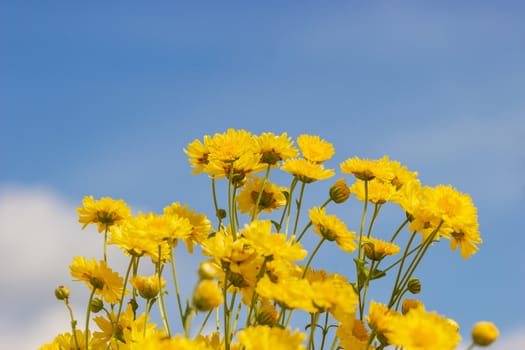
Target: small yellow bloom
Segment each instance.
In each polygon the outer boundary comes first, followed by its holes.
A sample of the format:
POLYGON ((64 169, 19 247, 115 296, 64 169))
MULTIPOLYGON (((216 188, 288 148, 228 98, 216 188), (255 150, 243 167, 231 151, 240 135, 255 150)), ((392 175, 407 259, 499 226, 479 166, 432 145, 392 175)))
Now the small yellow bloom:
POLYGON ((238 208, 241 213, 252 213, 258 200, 257 212, 263 211, 270 212, 286 204, 286 199, 284 192, 288 189, 285 187, 278 187, 274 184, 269 182, 264 183, 264 188, 263 185, 263 179, 259 177, 254 176, 247 181, 237 197, 238 208))
POLYGON ((208 159, 210 151, 209 149, 209 145, 211 142, 211 137, 207 134, 204 138, 204 143, 199 140, 195 140, 188 145, 188 149, 184 149, 184 152, 188 155, 190 163, 194 169, 192 174, 197 174, 203 171, 205 166, 208 164, 208 159))
POLYGON ((357 246, 354 240, 355 238, 355 232, 348 230, 345 223, 337 218, 335 215, 327 215, 325 208, 314 207, 309 212, 309 216, 314 226, 314 232, 329 241, 336 241, 337 245, 343 250, 350 253, 354 251, 357 246))
POLYGON ((155 298, 158 294, 161 287, 165 289, 166 282, 161 276, 160 283, 158 275, 146 276, 137 276, 132 277, 130 281, 131 285, 138 290, 140 296, 146 299, 150 299, 155 298))
POLYGON ((97 201, 91 196, 85 196, 82 201, 83 206, 76 209, 79 215, 79 222, 83 224, 82 229, 83 229, 90 224, 96 224, 98 228, 99 233, 107 229, 113 225, 117 225, 130 216, 130 209, 123 200, 117 200, 107 197, 103 197, 97 201))
POLYGON ((329 191, 330 199, 336 203, 342 203, 346 201, 350 196, 351 192, 349 187, 346 184, 346 182, 344 178, 340 178, 335 184, 330 187, 329 191))
POLYGON ((368 332, 362 320, 354 320, 347 324, 341 323, 337 328, 336 334, 340 341, 339 345, 345 349, 360 350, 368 350, 368 332))
POLYGON ((293 142, 286 132, 278 136, 277 136, 272 133, 264 133, 259 136, 255 136, 255 141, 257 145, 257 153, 260 154, 260 162, 268 165, 277 166, 278 162, 284 160, 297 157, 299 151, 293 146, 293 142))
POLYGON ((78 280, 83 281, 88 285, 91 290, 96 289, 95 294, 101 295, 108 303, 115 304, 119 302, 122 293, 123 285, 123 279, 117 272, 113 272, 106 264, 103 260, 96 262, 94 258, 92 260, 88 260, 81 256, 74 257, 73 263, 70 267, 71 276, 78 280))
POLYGON ((306 339, 306 335, 297 331, 293 333, 289 330, 276 327, 261 326, 252 327, 246 328, 238 333, 238 337, 240 344, 244 346, 246 350, 302 350, 306 349, 304 345, 300 344, 306 339))
POLYGON ((471 334, 473 343, 478 346, 487 346, 494 342, 498 338, 499 334, 499 330, 493 323, 485 321, 481 321, 476 323, 473 328, 471 334))
POLYGON ((304 158, 314 163, 321 163, 331 158, 335 153, 333 145, 317 136, 303 134, 297 138, 297 142, 304 158))
POLYGON ((213 309, 217 307, 222 304, 223 300, 223 295, 221 290, 215 281, 211 280, 201 280, 195 289, 193 295, 193 304, 197 310, 202 311, 208 311, 213 309))
POLYGON ((325 169, 323 165, 314 163, 309 161, 305 159, 290 159, 285 161, 281 167, 282 170, 289 173, 293 175, 302 182, 307 183, 313 183, 311 182, 327 179, 334 176, 335 173, 333 169, 325 169))
POLYGON ((363 246, 365 254, 369 259, 377 261, 382 260, 384 257, 394 255, 398 253, 400 249, 400 247, 390 242, 385 241, 371 237, 368 238, 364 237, 363 240, 363 246))

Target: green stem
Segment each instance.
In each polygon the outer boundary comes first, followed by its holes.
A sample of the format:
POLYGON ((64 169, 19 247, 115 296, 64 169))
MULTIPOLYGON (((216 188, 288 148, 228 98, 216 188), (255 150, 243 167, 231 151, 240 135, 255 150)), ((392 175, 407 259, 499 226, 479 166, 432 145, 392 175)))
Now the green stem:
MULTIPOLYGON (((174 289, 175 289, 178 307, 181 320, 181 322, 184 321, 184 315, 182 307, 182 303, 179 288, 176 269, 174 256, 173 252, 173 248, 171 249, 170 250, 170 263, 172 272, 172 276, 174 285, 174 289)), ((159 282, 160 284, 160 279, 159 282)))
POLYGON ((325 312, 325 319, 322 333, 322 337, 320 349, 322 350, 324 349, 324 345, 326 340, 326 336, 328 332, 329 328, 328 326, 329 312, 325 312))
MULTIPOLYGON (((296 235, 298 224, 300 216, 301 209, 302 205, 302 200, 304 195, 304 191, 306 184, 307 183, 302 182, 300 191, 299 198, 297 202, 297 209, 296 214, 295 221, 292 234, 293 236, 296 235)), ((286 230, 286 234, 288 237, 288 230, 286 230)))
POLYGON ((370 279, 373 272, 376 267, 377 269, 377 265, 375 265, 375 261, 372 261, 365 281, 364 282, 364 289, 363 294, 359 301, 360 319, 361 320, 363 319, 364 311, 364 307, 366 303, 366 298, 370 283, 370 279))
POLYGON ((309 336, 308 344, 307 348, 308 350, 313 349, 311 350, 315 349, 314 344, 314 335, 316 327, 317 321, 319 314, 317 313, 311 313, 310 331, 309 336))
POLYGON ((109 225, 106 224, 105 226, 104 237, 103 254, 104 262, 108 263, 107 262, 107 243, 108 231, 109 225))
POLYGON ((287 202, 283 210, 281 218, 279 222, 279 232, 282 232, 282 225, 285 217, 290 215, 290 210, 293 196, 292 195, 295 188, 298 182, 298 181, 297 177, 294 177, 289 188, 290 188, 289 194, 288 195, 287 202))
POLYGON ((324 242, 327 239, 323 237, 319 242, 313 251, 308 260, 305 266, 302 277, 303 278, 305 277, 313 258, 319 250, 321 246, 324 242))
POLYGON ((231 320, 230 310, 228 309, 227 294, 229 271, 226 271, 225 276, 223 290, 223 300, 224 315, 223 313, 224 319, 224 338, 225 350, 230 350, 230 318, 231 320))
POLYGON ((398 291, 400 280, 402 269, 408 255, 409 248, 418 232, 413 232, 407 244, 403 253, 398 271, 396 275, 396 278, 388 306, 389 308, 394 304, 396 295, 398 294, 398 291))
POLYGON ((231 234, 233 235, 233 239, 236 240, 237 238, 235 227, 235 222, 234 215, 235 207, 234 209, 235 202, 233 196, 233 192, 232 188, 236 187, 234 186, 232 181, 233 173, 234 166, 233 165, 234 162, 231 162, 229 170, 228 181, 228 207, 229 223, 231 234))
POLYGON ((201 335, 202 332, 205 326, 214 310, 213 309, 209 311, 208 312, 203 321, 200 327, 199 328, 197 335, 201 335))
POLYGON ((358 258, 360 261, 363 257, 362 240, 364 229, 367 211, 368 203, 368 180, 364 180, 365 195, 364 202, 364 206, 362 214, 359 233, 358 250, 358 258))
POLYGON ((69 312, 70 317, 71 321, 72 333, 74 338, 75 344, 76 349, 80 349, 78 342, 76 330, 76 326, 77 322, 74 318, 73 310, 72 309, 69 303, 68 297, 63 300, 69 312))
POLYGON ((93 289, 90 295, 88 302, 86 315, 85 330, 85 349, 88 350, 89 346, 89 325, 91 308, 91 304, 97 288, 93 287, 93 289))
POLYGON ((382 205, 377 203, 376 203, 374 207, 374 211, 369 226, 367 234, 367 238, 370 238, 373 226, 377 217, 379 212, 382 205))
POLYGON ((222 222, 222 218, 218 215, 219 211, 219 209, 216 191, 216 184, 215 179, 213 176, 211 179, 212 194, 213 202, 217 219, 218 219, 218 225, 217 230, 219 230, 221 226, 222 222))
POLYGON ((398 235, 404 227, 409 221, 409 220, 407 217, 403 222, 398 228, 393 235, 390 240, 391 243, 396 239, 398 235))
POLYGON ((116 319, 113 325, 112 336, 115 337, 117 329, 118 329, 118 325, 124 301, 124 298, 128 281, 129 281, 129 277, 131 269, 134 264, 134 261, 136 257, 132 255, 129 262, 124 281, 124 283, 120 299, 118 310, 116 317, 116 319))
POLYGON ((466 350, 470 350, 474 349, 475 345, 473 342, 472 344, 470 344, 466 350))
POLYGON ((158 260, 156 268, 158 277, 159 289, 159 312, 165 329, 169 337, 170 335, 171 337, 171 333, 168 320, 167 315, 164 298, 164 293, 162 285, 162 270, 160 264, 161 266, 161 245, 158 246, 159 257, 158 255, 158 260))

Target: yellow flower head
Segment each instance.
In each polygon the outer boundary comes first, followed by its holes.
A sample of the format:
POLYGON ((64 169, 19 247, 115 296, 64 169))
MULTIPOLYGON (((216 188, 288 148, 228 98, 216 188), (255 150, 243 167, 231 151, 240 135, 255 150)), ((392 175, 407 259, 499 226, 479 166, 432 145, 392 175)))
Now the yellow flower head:
POLYGON ((369 306, 369 312, 367 316, 366 315, 366 320, 370 328, 376 331, 379 335, 387 331, 391 328, 391 319, 398 314, 397 312, 388 308, 386 305, 376 302, 372 300, 369 306))
POLYGON ((265 165, 259 162, 259 155, 255 153, 246 153, 241 155, 234 161, 225 161, 218 159, 211 159, 204 169, 206 173, 218 179, 223 178, 228 178, 232 183, 238 187, 241 187, 244 183, 248 175, 257 173, 265 169, 265 165))
POLYGON ((219 134, 215 134, 208 146, 209 150, 210 150, 209 159, 219 160, 223 162, 233 162, 237 160, 242 156, 246 154, 253 154, 257 152, 257 144, 254 138, 250 132, 243 130, 237 130, 230 128, 225 133, 219 134))
POLYGON ((258 207, 257 212, 263 210, 267 212, 270 212, 286 204, 286 199, 284 192, 288 189, 285 187, 278 187, 274 184, 269 182, 264 183, 264 188, 263 185, 263 179, 259 177, 252 177, 246 183, 237 197, 238 206, 240 213, 252 213, 258 200, 258 207))
POLYGON ((208 311, 213 309, 217 307, 222 304, 223 300, 223 294, 221 290, 215 281, 206 279, 199 282, 193 293, 193 304, 197 310, 202 311, 208 311))
POLYGON ((254 138, 257 145, 257 153, 260 154, 260 162, 268 165, 277 166, 278 162, 287 159, 297 157, 299 151, 293 146, 293 142, 286 132, 278 136, 277 136, 272 133, 264 133, 259 136, 255 136, 254 138))
POLYGON ((333 274, 323 281, 315 281, 311 282, 311 286, 313 293, 312 299, 314 304, 318 309, 321 312, 329 311, 335 319, 342 323, 349 322, 355 318, 356 307, 358 303, 358 298, 351 284, 342 276, 337 274, 333 274))
POLYGON ((478 346, 487 346, 494 342, 498 338, 499 334, 499 330, 493 323, 485 321, 481 321, 476 323, 473 328, 471 334, 473 343, 478 346))
POLYGON ((281 169, 295 176, 300 181, 305 183, 309 183, 320 180, 324 180, 334 176, 335 173, 333 169, 325 169, 323 165, 314 163, 309 161, 305 159, 290 159, 282 163, 281 169))
POLYGON ((95 294, 101 295, 106 302, 113 304, 119 302, 123 287, 123 280, 117 272, 113 272, 106 264, 104 261, 96 262, 93 257, 92 260, 88 260, 81 256, 74 257, 74 259, 70 269, 71 276, 80 281, 84 281, 92 291, 95 287, 96 289, 95 294))
POLYGON ((197 243, 200 244, 208 237, 208 235, 213 229, 210 221, 205 214, 196 214, 194 210, 189 210, 187 204, 183 206, 178 202, 174 202, 171 206, 165 207, 163 211, 164 215, 175 215, 181 218, 188 219, 191 229, 189 235, 181 237, 186 244, 189 252, 193 254, 193 244, 197 243))
POLYGON ((167 282, 162 278, 159 280, 159 275, 145 276, 137 276, 139 275, 131 277, 130 282, 133 287, 138 291, 141 297, 148 300, 156 297, 158 294, 161 288, 165 288, 167 282))
POLYGON ((398 253, 400 249, 400 247, 390 242, 385 241, 371 237, 368 238, 364 237, 363 240, 363 246, 365 254, 369 259, 377 261, 382 260, 384 257, 394 255, 398 253))
POLYGON ((275 301, 282 307, 289 309, 298 309, 313 313, 319 311, 312 302, 313 296, 313 291, 309 282, 304 279, 291 277, 289 278, 281 278, 275 283, 271 281, 269 277, 266 275, 257 282, 256 291, 263 298, 275 301))
POLYGON ((267 220, 263 221, 255 220, 245 226, 241 233, 241 234, 260 255, 273 259, 294 260, 302 260, 307 255, 307 251, 303 249, 300 243, 292 243, 292 241, 287 239, 286 234, 272 233, 271 231, 272 225, 271 221, 267 220))
POLYGON ((348 230, 345 223, 337 218, 335 215, 327 215, 325 208, 314 207, 309 212, 309 216, 314 226, 314 232, 329 241, 336 241, 337 245, 343 250, 349 253, 353 252, 357 246, 354 240, 355 238, 355 232, 348 230))
POLYGON ((83 206, 76 209, 79 215, 79 222, 83 224, 82 229, 83 229, 90 224, 97 224, 99 233, 109 228, 110 226, 119 224, 131 215, 130 213, 130 209, 123 200, 117 200, 107 197, 103 197, 99 200, 95 200, 92 195, 84 197, 82 202, 83 206))
POLYGON ((188 145, 188 149, 184 149, 184 152, 188 155, 190 164, 194 169, 192 173, 195 174, 201 173, 204 169, 204 168, 208 163, 208 159, 210 151, 209 146, 211 143, 211 137, 207 134, 204 138, 204 144, 199 140, 195 140, 188 145))
POLYGON ((407 314, 394 317, 391 320, 391 327, 385 334, 388 339, 390 344, 401 347, 407 350, 455 350, 461 339, 457 330, 446 318, 441 316, 434 312, 429 312, 425 311, 424 307, 420 306, 409 310, 407 314))
POLYGON ((391 181, 394 176, 391 168, 387 166, 388 159, 385 155, 385 157, 379 160, 360 159, 359 157, 350 158, 340 164, 341 171, 346 174, 353 174, 356 178, 360 180, 367 181, 377 178, 383 181, 391 181))
POLYGON ((375 204, 382 204, 391 200, 395 197, 397 192, 397 188, 389 182, 385 182, 377 178, 367 181, 367 189, 365 189, 365 182, 359 179, 358 178, 350 188, 350 192, 355 194, 356 198, 361 201, 365 201, 365 199, 375 204))
POLYGON ((240 344, 244 346, 246 350, 302 350, 306 349, 304 345, 300 344, 306 339, 306 335, 297 331, 293 333, 288 329, 282 329, 277 327, 261 326, 257 326, 253 327, 250 327, 243 330, 238 333, 238 337, 240 344))
POLYGON ((331 158, 335 153, 333 145, 317 136, 303 134, 297 138, 297 142, 304 158, 314 163, 321 163, 331 158))
POLYGON ((360 350, 368 350, 368 332, 362 320, 354 320, 348 324, 340 324, 337 328, 336 334, 340 341, 339 345, 345 349, 360 350))

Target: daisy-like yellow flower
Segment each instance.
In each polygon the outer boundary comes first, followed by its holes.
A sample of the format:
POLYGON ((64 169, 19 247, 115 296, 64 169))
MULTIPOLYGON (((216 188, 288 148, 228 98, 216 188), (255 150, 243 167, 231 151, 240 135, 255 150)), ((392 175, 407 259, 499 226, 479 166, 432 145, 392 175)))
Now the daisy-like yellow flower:
POLYGON ((400 250, 400 247, 393 243, 371 237, 368 238, 364 237, 363 240, 363 246, 365 254, 369 259, 377 261, 381 260, 385 257, 397 254, 400 250))
POLYGON ((318 136, 302 134, 297 139, 298 145, 304 158, 314 163, 321 163, 329 159, 333 156, 335 152, 334 148, 332 144, 322 139, 318 136))
POLYGON ((370 328, 376 332, 380 336, 391 329, 391 319, 399 314, 395 311, 390 309, 384 304, 376 302, 372 300, 369 305, 369 311, 366 320, 370 328))
POLYGON ((85 196, 82 201, 82 207, 76 208, 79 215, 79 222, 83 224, 82 229, 83 229, 90 224, 97 224, 99 234, 113 225, 117 225, 130 216, 130 209, 127 205, 124 200, 117 200, 107 197, 103 197, 97 201, 92 196, 85 196))
POLYGON ((119 341, 119 346, 124 340, 124 335, 123 331, 126 329, 131 329, 135 316, 132 306, 129 303, 125 311, 126 312, 121 312, 118 322, 118 326, 114 327, 117 317, 113 311, 106 316, 98 316, 93 319, 100 330, 93 333, 93 337, 101 342, 106 343, 109 341, 119 341), (115 331, 115 334, 112 333, 115 331))
POLYGON ((358 298, 352 286, 345 277, 335 273, 328 276, 323 280, 310 281, 311 286, 313 293, 313 302, 316 307, 321 312, 329 311, 335 319, 342 323, 347 323, 352 321, 355 317, 356 308, 358 303, 358 298))
POLYGON ((391 173, 392 178, 387 180, 398 189, 399 189, 405 184, 412 181, 415 181, 419 173, 409 171, 406 166, 402 166, 399 162, 395 161, 388 160, 387 155, 383 158, 385 161, 385 166, 389 168, 391 173))
POLYGON ((339 219, 334 215, 326 215, 326 208, 313 207, 309 212, 309 216, 311 221, 314 226, 314 232, 329 241, 335 241, 340 248, 346 252, 350 253, 354 251, 357 246, 355 242, 355 232, 348 230, 345 223, 339 219))
POLYGON ((184 152, 188 155, 190 164, 194 169, 191 174, 197 174, 203 172, 204 168, 208 163, 208 158, 210 153, 209 146, 211 143, 211 137, 208 135, 204 135, 204 143, 197 139, 188 145, 188 149, 184 149, 184 152))
POLYGON ((345 349, 360 350, 368 350, 368 332, 362 320, 355 320, 347 324, 340 324, 337 328, 336 332, 336 336, 340 339, 339 345, 345 349))
POLYGON ((286 199, 284 192, 288 189, 285 187, 278 187, 274 183, 266 182, 263 188, 263 179, 259 177, 252 177, 246 183, 237 197, 238 208, 241 213, 252 213, 258 198, 260 197, 258 204, 257 212, 263 211, 270 212, 286 204, 286 199))
POLYGON ((138 291, 140 296, 148 300, 156 297, 158 294, 161 288, 165 288, 167 282, 161 277, 159 282, 159 275, 144 276, 140 276, 139 275, 131 277, 130 282, 133 287, 138 291))
POLYGON ((197 310, 202 311, 208 311, 213 309, 217 307, 222 304, 223 300, 223 294, 216 281, 206 279, 199 282, 193 293, 193 304, 197 310))
POLYGON ((301 260, 305 258, 307 254, 307 251, 303 249, 300 243, 294 243, 290 240, 287 240, 286 234, 272 233, 271 231, 272 225, 271 221, 267 220, 262 221, 256 220, 245 226, 243 230, 241 230, 241 234, 260 255, 274 259, 293 260, 301 260))
POLYGON ((375 204, 382 204, 389 201, 393 199, 397 192, 397 188, 389 182, 385 182, 376 178, 367 182, 368 189, 366 193, 365 188, 365 182, 361 180, 357 179, 350 187, 350 192, 354 194, 358 200, 363 201, 367 198, 371 202, 375 204))
POLYGON ((305 339, 307 335, 296 331, 293 333, 288 329, 282 329, 277 327, 261 326, 252 327, 246 328, 238 333, 238 338, 241 345, 247 350, 305 350, 306 348, 302 343, 305 339))
POLYGON ((391 322, 391 327, 385 334, 388 339, 390 344, 401 347, 407 350, 449 350, 456 349, 461 339, 457 330, 446 318, 441 316, 434 312, 428 312, 421 306, 409 310, 407 314, 392 317, 391 322))
POLYGON ((218 179, 223 178, 228 178, 232 183, 238 187, 243 185, 248 175, 257 173, 262 171, 266 168, 265 164, 259 163, 260 157, 257 153, 246 153, 241 155, 234 161, 225 161, 213 158, 205 167, 204 171, 208 174, 218 179))
POLYGON ((196 214, 194 210, 190 210, 187 204, 183 206, 178 202, 176 202, 171 205, 164 208, 163 215, 175 215, 179 217, 188 219, 191 227, 191 232, 186 236, 181 238, 186 244, 189 252, 193 254, 193 246, 195 243, 200 244, 207 238, 209 233, 213 230, 212 225, 210 221, 205 214, 196 214))
POLYGON ((92 291, 95 287, 96 289, 95 294, 101 295, 105 301, 111 304, 115 304, 119 302, 123 287, 123 280, 116 271, 115 272, 108 267, 104 261, 97 262, 93 257, 92 260, 88 260, 81 256, 78 256, 74 258, 72 265, 70 265, 70 275, 80 281, 84 281, 92 291))
POLYGON ((332 177, 336 174, 333 169, 325 169, 323 165, 314 163, 309 161, 305 159, 290 159, 282 163, 281 169, 293 175, 298 178, 302 182, 307 183, 311 183, 315 181, 324 180, 332 177))
POLYGON ((242 156, 246 154, 253 154, 257 152, 257 144, 255 139, 250 132, 241 129, 237 130, 230 128, 225 133, 219 134, 215 134, 208 146, 209 150, 210 150, 209 159, 219 160, 225 162, 233 162, 237 160, 242 156))
MULTIPOLYGON (((75 333, 76 340, 72 333, 68 332, 60 334, 55 337, 52 342, 44 345, 39 348, 39 350, 52 350, 73 349, 77 349, 82 350, 87 349, 85 338, 85 333, 82 331, 77 329, 75 333)), ((106 349, 107 345, 97 339, 90 336, 88 336, 89 349, 98 350, 106 349)))
POLYGON ((298 309, 313 313, 319 311, 312 302, 313 296, 313 291, 309 282, 305 279, 292 277, 288 278, 281 278, 275 283, 271 281, 267 274, 258 281, 256 288, 257 293, 263 298, 277 302, 282 307, 289 309, 298 309))
POLYGON ((260 162, 266 164, 273 166, 277 166, 279 161, 297 157, 298 151, 293 145, 292 139, 285 133, 278 136, 271 133, 262 133, 261 135, 253 137, 257 145, 257 149, 256 153, 260 154, 260 162))
POLYGON ((391 168, 385 165, 389 158, 385 156, 385 157, 379 160, 361 159, 357 157, 350 158, 341 163, 340 166, 341 171, 346 174, 353 174, 356 178, 360 180, 367 181, 377 178, 384 181, 388 181, 392 180, 394 176, 391 168))

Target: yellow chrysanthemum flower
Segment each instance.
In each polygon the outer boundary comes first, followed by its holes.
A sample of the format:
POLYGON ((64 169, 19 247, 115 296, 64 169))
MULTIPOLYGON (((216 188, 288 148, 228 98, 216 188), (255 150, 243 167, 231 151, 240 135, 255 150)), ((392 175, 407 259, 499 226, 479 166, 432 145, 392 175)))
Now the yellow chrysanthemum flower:
POLYGON ((263 298, 276 301, 281 306, 287 309, 298 309, 313 313, 319 311, 312 302, 313 296, 313 291, 310 284, 307 280, 299 278, 282 278, 277 281, 277 283, 272 282, 269 277, 266 275, 257 282, 256 292, 263 298))
POLYGON ((251 177, 246 183, 237 197, 238 208, 241 213, 252 213, 255 207, 257 201, 260 195, 257 212, 263 211, 270 212, 286 204, 286 199, 284 192, 288 189, 285 187, 278 187, 274 184, 269 182, 264 183, 264 188, 263 185, 263 179, 259 177, 251 177))
POLYGON ((388 157, 385 157, 379 160, 361 159, 357 157, 350 158, 341 163, 340 166, 341 171, 346 174, 353 174, 356 178, 360 180, 367 181, 377 178, 384 181, 391 181, 394 177, 392 169, 385 164, 388 162, 388 157))
POLYGON ((347 280, 346 278, 338 274, 333 274, 328 276, 325 280, 319 280, 310 282, 313 293, 312 301, 319 311, 320 312, 324 312, 329 311, 335 319, 342 323, 346 323, 355 318, 356 309, 358 302, 358 298, 352 286, 347 280))
POLYGON ((207 238, 209 233, 213 230, 212 225, 210 221, 205 214, 196 214, 194 210, 189 210, 187 204, 183 206, 178 202, 174 202, 171 206, 165 207, 163 213, 166 215, 175 215, 179 217, 188 219, 191 226, 191 231, 188 236, 181 238, 186 244, 189 252, 193 254, 193 246, 195 243, 200 244, 207 238))
POLYGON ((325 208, 314 207, 309 212, 309 216, 311 221, 314 226, 314 232, 329 241, 336 241, 337 245, 343 250, 349 253, 353 252, 357 246, 354 240, 355 238, 355 232, 348 230, 345 223, 337 218, 335 215, 327 215, 325 208))
POLYGON ((409 310, 407 314, 403 315, 399 315, 391 318, 391 325, 389 329, 385 334, 390 344, 401 347, 407 350, 451 350, 456 348, 461 339, 460 335, 453 325, 445 318, 434 312, 429 312, 425 311, 424 307, 417 307, 409 310))
POLYGON ((298 145, 304 158, 314 163, 321 163, 329 159, 334 155, 335 151, 333 145, 317 136, 303 134, 298 137, 297 140, 298 145))
MULTIPOLYGON (((340 340, 339 346, 345 349, 360 350, 368 350, 368 332, 364 324, 361 320, 355 320, 347 324, 340 324, 337 328, 336 335, 340 340)), ((373 349, 371 346, 369 349, 373 349)))
POLYGON ((221 290, 215 281, 206 279, 199 282, 193 293, 193 304, 197 310, 202 311, 208 311, 213 309, 217 307, 222 304, 223 300, 223 295, 221 290))
POLYGON ((378 303, 372 300, 369 305, 369 311, 366 320, 370 328, 375 331, 379 336, 386 332, 390 330, 391 326, 391 321, 393 317, 399 314, 395 311, 390 309, 385 305, 381 303, 378 303))
POLYGON ((208 135, 204 135, 204 143, 197 139, 188 145, 188 149, 184 149, 184 152, 188 155, 190 164, 194 169, 191 174, 197 174, 203 172, 204 168, 208 163, 208 159, 210 151, 209 146, 211 143, 211 137, 208 135))
POLYGON ((334 169, 325 169, 323 165, 314 163, 309 161, 305 159, 290 159, 282 163, 281 169, 293 175, 302 182, 306 183, 310 183, 315 181, 324 180, 334 176, 335 174, 334 169))
POLYGON ((117 200, 107 197, 103 197, 97 201, 92 196, 85 196, 82 201, 83 206, 76 209, 79 215, 79 222, 83 224, 82 229, 83 229, 90 224, 96 224, 98 228, 99 233, 107 229, 113 225, 117 225, 130 216, 130 209, 124 201, 125 200, 117 200))
POLYGON ((350 192, 355 194, 356 198, 363 202, 367 198, 371 202, 375 204, 382 204, 391 200, 394 198, 397 192, 397 188, 389 182, 385 182, 375 178, 367 182, 367 191, 365 188, 365 182, 361 180, 357 179, 350 187, 350 192))
POLYGON ((211 160, 219 160, 223 162, 233 162, 238 160, 242 156, 248 154, 255 154, 257 151, 257 144, 255 139, 250 132, 241 129, 237 130, 230 128, 224 133, 218 134, 220 133, 215 134, 208 146, 210 151, 209 158, 211 160))
POLYGON ((106 262, 102 261, 97 262, 93 257, 92 260, 88 260, 81 256, 78 256, 73 259, 73 263, 70 267, 70 275, 80 281, 84 281, 92 291, 95 287, 96 289, 95 294, 101 295, 105 301, 111 304, 119 303, 123 287, 123 278, 116 272, 107 267, 106 262))
POLYGON ((400 247, 393 243, 371 237, 364 237, 362 243, 363 241, 363 246, 365 254, 369 259, 377 261, 382 259, 387 256, 395 255, 400 251, 400 247))
POLYGON ((241 345, 247 350, 306 350, 305 346, 301 344, 307 335, 296 331, 293 333, 288 329, 282 329, 277 327, 261 326, 256 326, 254 327, 250 327, 243 330, 238 333, 238 338, 241 345))
POLYGON ((263 221, 255 220, 245 226, 243 230, 240 231, 241 235, 249 241, 251 247, 252 247, 261 255, 272 259, 295 260, 295 261, 304 259, 307 255, 307 251, 303 249, 300 243, 293 243, 291 239, 287 240, 286 234, 272 233, 271 231, 272 225, 271 221, 267 220, 263 221))
MULTIPOLYGON (((82 331, 77 329, 75 333, 76 338, 72 333, 68 332, 60 334, 55 337, 52 342, 44 345, 39 348, 39 350, 53 350, 74 349, 83 350, 87 349, 85 338, 85 333, 82 331)), ((107 349, 107 345, 99 340, 92 337, 90 333, 88 336, 88 341, 89 349, 98 350, 107 349)))
POLYGON ((255 136, 254 138, 257 145, 257 153, 260 154, 260 162, 268 165, 277 166, 279 161, 297 157, 299 151, 293 146, 293 142, 286 132, 278 136, 277 136, 272 133, 264 133, 259 136, 255 136))
POLYGON ((139 292, 139 295, 145 299, 150 299, 155 298, 158 294, 161 288, 165 288, 167 282, 161 277, 159 282, 159 275, 143 276, 138 276, 132 276, 130 280, 131 285, 139 292))
POLYGON ((210 159, 209 163, 205 166, 204 171, 208 174, 218 179, 223 178, 228 178, 235 185, 239 187, 243 185, 248 175, 257 173, 262 171, 266 168, 265 164, 259 163, 260 157, 257 153, 246 153, 241 155, 234 161, 225 161, 218 159, 210 159))

